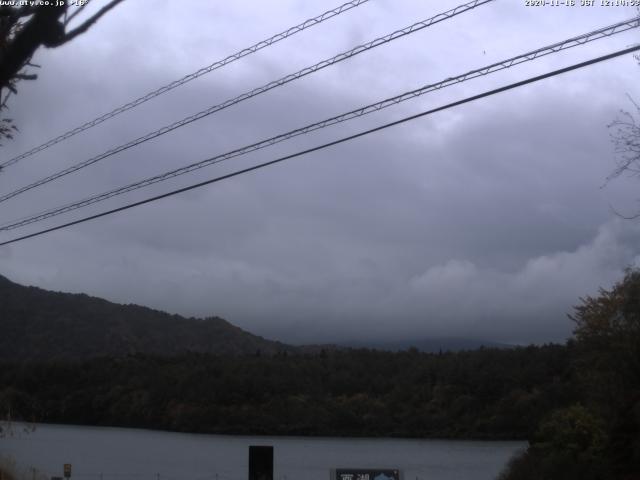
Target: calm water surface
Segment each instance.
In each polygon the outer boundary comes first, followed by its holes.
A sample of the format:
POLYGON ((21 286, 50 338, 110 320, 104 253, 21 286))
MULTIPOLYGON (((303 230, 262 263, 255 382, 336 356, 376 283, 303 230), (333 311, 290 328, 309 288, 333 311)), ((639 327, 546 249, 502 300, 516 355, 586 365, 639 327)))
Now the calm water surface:
POLYGON ((63 463, 73 464, 72 480, 242 480, 248 479, 248 445, 274 445, 274 478, 280 480, 329 480, 331 468, 371 467, 376 468, 400 468, 404 473, 405 480, 493 480, 511 456, 526 445, 522 442, 503 442, 332 438, 256 437, 186 434, 130 429, 52 425, 39 425, 34 433, 20 433, 11 438, 0 438, 0 454, 13 457, 21 468, 34 467, 45 476, 62 476, 63 463))

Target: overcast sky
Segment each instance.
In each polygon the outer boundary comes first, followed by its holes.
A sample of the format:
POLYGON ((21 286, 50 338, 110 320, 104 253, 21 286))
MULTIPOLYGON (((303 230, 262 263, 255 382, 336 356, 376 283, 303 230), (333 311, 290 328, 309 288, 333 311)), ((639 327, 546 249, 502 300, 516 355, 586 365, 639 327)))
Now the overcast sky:
MULTIPOLYGON (((119 214, 0 248, 0 273, 17 282, 54 290, 86 293, 122 303, 136 303, 189 316, 218 315, 254 333, 290 342, 320 342, 353 339, 397 339, 454 336, 518 343, 564 341, 573 329, 567 315, 580 298, 619 281, 626 266, 640 265, 640 221, 621 220, 613 211, 631 215, 639 208, 640 180, 628 177, 604 184, 616 163, 607 125, 632 104, 627 95, 640 99, 640 66, 630 55, 451 109, 281 164, 119 214)), ((498 0, 240 104, 0 205, 2 223, 186 164, 637 15, 632 7, 589 7, 527 7, 524 0, 498 0)), ((0 149, 5 160, 156 88, 339 4, 326 1, 193 1, 126 0, 83 36, 60 48, 37 52, 39 80, 22 84, 9 109, 21 132, 0 149)), ((0 191, 10 191, 86 158, 340 52, 458 5, 457 1, 374 0, 189 84, 8 168, 0 176, 0 191)), ((265 161, 521 79, 627 47, 639 40, 638 29, 432 93, 389 109, 23 229, 0 234, 3 240, 265 161)))

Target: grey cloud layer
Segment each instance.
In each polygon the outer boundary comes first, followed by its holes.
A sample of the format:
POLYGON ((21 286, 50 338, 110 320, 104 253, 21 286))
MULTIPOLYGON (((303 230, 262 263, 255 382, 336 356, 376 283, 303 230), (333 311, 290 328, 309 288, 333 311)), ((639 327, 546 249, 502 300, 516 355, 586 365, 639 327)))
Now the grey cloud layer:
MULTIPOLYGON (((220 315, 254 332, 291 341, 332 341, 353 337, 464 336, 516 342, 563 340, 572 330, 566 315, 579 298, 619 279, 625 267, 638 262, 640 233, 637 223, 615 219, 609 207, 634 208, 637 183, 618 183, 599 189, 614 163, 606 128, 637 79, 638 69, 630 58, 446 112, 292 162, 110 218, 0 250, 0 272, 17 281, 58 290, 82 291, 117 301, 139 303, 187 315, 220 315)), ((461 20, 454 36, 445 28, 252 101, 15 201, 3 220, 111 187, 319 119, 402 90, 516 53, 521 45, 532 48, 626 16, 621 12, 576 13, 582 24, 560 29, 568 13, 534 15, 511 4, 501 7, 522 32, 509 43, 486 36, 503 24, 492 10, 461 20), (411 50, 439 40, 447 52, 460 51, 460 57, 429 55, 419 62, 411 50), (488 50, 479 60, 474 44, 488 50), (408 74, 397 73, 404 60, 408 74), (474 31, 473 20, 484 22, 474 31)), ((163 68, 159 51, 135 44, 127 51, 112 35, 131 27, 123 12, 68 51, 42 53, 44 78, 23 89, 13 108, 24 132, 12 148, 18 151, 46 133, 59 133, 47 111, 72 124, 129 92, 179 76, 176 64, 163 68), (87 77, 70 90, 69 105, 55 93, 83 68, 87 77), (104 59, 114 59, 117 52, 122 67, 104 70, 104 59), (101 62, 91 63, 87 42, 94 42, 101 62)), ((371 36, 352 16, 322 30, 324 42, 304 37, 304 56, 294 43, 229 72, 200 82, 89 134, 2 175, 3 190, 57 169, 293 69, 293 63, 325 56, 371 36)), ((327 132, 252 156, 247 162, 264 160, 508 81, 562 62, 550 59, 537 66, 471 83, 327 132)), ((372 5, 365 17, 382 32, 429 14, 416 8, 389 15, 389 4, 372 5)), ((210 44, 200 46, 176 20, 167 33, 190 54, 211 60, 210 44)), ((236 48, 257 39, 239 30, 238 15, 249 4, 215 12, 236 35, 236 48)), ((289 25, 324 8, 292 3, 289 25)), ((157 192, 226 171, 227 165, 152 190, 157 192)), ((207 38, 206 22, 183 12, 192 29, 207 38)), ((167 11, 157 11, 142 44, 160 36, 152 27, 167 11)), ((583 52, 561 57, 566 63, 586 56, 583 52)), ((175 43, 166 49, 167 58, 178 58, 175 43)), ((190 57, 181 60, 180 66, 196 62, 190 57)), ((220 40, 229 53, 231 40, 220 40)))

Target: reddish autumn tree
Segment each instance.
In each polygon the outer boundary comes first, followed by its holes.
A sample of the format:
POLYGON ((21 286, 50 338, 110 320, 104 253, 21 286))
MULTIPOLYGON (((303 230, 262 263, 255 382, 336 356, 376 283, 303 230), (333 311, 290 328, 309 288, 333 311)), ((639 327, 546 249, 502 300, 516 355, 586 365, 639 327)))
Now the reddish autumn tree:
POLYGON ((575 336, 581 352, 579 368, 591 407, 606 420, 609 427, 608 455, 617 478, 627 478, 631 474, 640 472, 640 270, 629 269, 622 280, 610 290, 601 290, 597 297, 588 297, 576 308, 572 319, 576 322, 575 336))

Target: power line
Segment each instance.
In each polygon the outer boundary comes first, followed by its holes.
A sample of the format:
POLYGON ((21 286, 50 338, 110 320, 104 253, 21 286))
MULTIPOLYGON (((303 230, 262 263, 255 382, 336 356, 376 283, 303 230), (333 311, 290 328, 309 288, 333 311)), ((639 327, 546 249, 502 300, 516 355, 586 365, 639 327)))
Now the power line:
POLYGON ((640 50, 640 44, 619 51, 533 77, 469 97, 395 121, 320 145, 266 162, 185 187, 93 215, 6 241, 0 243, 0 247, 7 245, 99 218, 152 202, 221 181, 314 152, 358 138, 444 110, 529 84, 564 73, 582 68, 640 50))
POLYGON ((35 182, 6 194, 0 196, 1 203, 20 194, 89 166, 111 156, 167 133, 246 100, 345 60, 364 52, 411 34, 495 0, 474 0, 466 4, 461 5, 435 16, 366 43, 298 71, 254 89, 222 103, 211 107, 166 126, 86 160, 78 163, 35 182))
POLYGON ((264 140, 182 167, 121 187, 65 205, 6 223, 0 226, 0 231, 7 231, 91 205, 162 181, 265 148, 292 138, 372 113, 433 91, 508 68, 522 63, 596 40, 614 35, 640 26, 640 17, 633 18, 547 46, 453 77, 371 104, 264 140))
POLYGON ((66 132, 36 147, 0 164, 0 168, 4 168, 80 133, 154 98, 202 76, 285 39, 361 5, 370 0, 353 0, 305 21, 282 32, 226 57, 170 83, 146 94, 130 102, 66 132))

